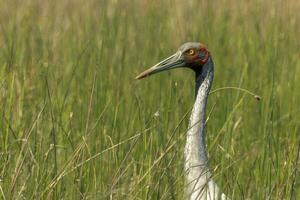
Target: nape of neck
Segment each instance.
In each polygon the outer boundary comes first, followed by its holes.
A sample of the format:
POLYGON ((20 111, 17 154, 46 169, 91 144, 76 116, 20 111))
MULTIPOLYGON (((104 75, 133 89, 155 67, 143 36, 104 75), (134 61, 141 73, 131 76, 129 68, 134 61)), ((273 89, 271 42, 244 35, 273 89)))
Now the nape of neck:
POLYGON ((212 84, 213 78, 213 63, 210 58, 207 63, 202 67, 201 71, 195 70, 196 74, 196 93, 195 102, 192 111, 189 123, 187 135, 187 139, 185 149, 185 169, 187 185, 187 193, 188 199, 198 200, 205 199, 220 199, 221 195, 217 186, 211 179, 211 173, 208 166, 208 161, 205 142, 205 113, 208 95, 212 84))

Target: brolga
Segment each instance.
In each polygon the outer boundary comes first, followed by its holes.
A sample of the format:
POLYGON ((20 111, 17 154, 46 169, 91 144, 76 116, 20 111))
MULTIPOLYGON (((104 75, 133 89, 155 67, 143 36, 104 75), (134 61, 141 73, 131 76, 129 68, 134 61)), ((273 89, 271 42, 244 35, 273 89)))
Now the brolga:
POLYGON ((208 165, 208 160, 205 142, 205 113, 207 100, 214 76, 214 66, 212 58, 209 51, 207 49, 202 43, 194 42, 188 42, 181 46, 176 53, 156 64, 152 67, 138 75, 135 79, 141 79, 153 74, 172 69, 183 67, 192 69, 195 73, 196 76, 195 81, 196 88, 195 101, 191 114, 187 134, 184 156, 185 157, 184 164, 186 180, 186 187, 185 187, 187 199, 194 200, 202 200, 229 199, 221 192, 216 184, 212 179, 212 175, 208 165))

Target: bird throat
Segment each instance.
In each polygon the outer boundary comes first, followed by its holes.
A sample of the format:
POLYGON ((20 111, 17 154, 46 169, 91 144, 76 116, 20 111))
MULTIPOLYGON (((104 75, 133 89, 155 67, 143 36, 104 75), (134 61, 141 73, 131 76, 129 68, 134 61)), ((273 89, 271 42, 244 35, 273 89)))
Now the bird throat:
POLYGON ((203 82, 205 78, 205 75, 202 74, 202 66, 197 69, 194 69, 195 75, 195 100, 196 100, 200 87, 203 82))
POLYGON ((211 176, 208 165, 208 161, 206 148, 205 141, 205 120, 206 122, 205 113, 207 100, 210 89, 213 79, 213 64, 210 58, 209 60, 203 67, 198 70, 195 70, 196 76, 196 91, 195 102, 192 110, 188 128, 186 144, 185 149, 185 167, 187 186, 187 190, 188 196, 192 196, 196 193, 199 194, 202 187, 203 189, 209 181, 211 176))

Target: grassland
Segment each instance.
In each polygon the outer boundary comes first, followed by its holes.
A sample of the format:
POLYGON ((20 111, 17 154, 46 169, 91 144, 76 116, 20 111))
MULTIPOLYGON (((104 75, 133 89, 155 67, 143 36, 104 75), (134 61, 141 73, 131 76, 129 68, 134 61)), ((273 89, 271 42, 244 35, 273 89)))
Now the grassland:
POLYGON ((179 45, 187 41, 200 41, 206 44, 212 54, 215 64, 215 78, 212 90, 231 86, 245 88, 261 96, 262 100, 258 101, 244 92, 229 89, 216 92, 209 97, 207 131, 210 165, 216 181, 225 193, 233 199, 300 199, 300 180, 299 175, 300 157, 300 44, 299 40, 300 26, 300 2, 295 0, 261 1, 218 0, 214 1, 181 1, 177 0, 157 1, 121 1, 111 0, 88 1, 76 0, 72 1, 2 0, 0 9, 0 199, 182 199, 184 185, 183 154, 189 111, 193 103, 194 73, 184 69, 173 70, 141 81, 133 80, 139 72, 174 52, 179 45))

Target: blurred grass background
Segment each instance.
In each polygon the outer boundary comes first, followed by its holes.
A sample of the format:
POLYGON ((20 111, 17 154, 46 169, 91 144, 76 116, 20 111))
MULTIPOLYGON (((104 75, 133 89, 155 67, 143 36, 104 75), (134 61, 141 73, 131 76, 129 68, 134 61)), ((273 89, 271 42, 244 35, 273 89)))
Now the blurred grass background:
POLYGON ((242 92, 227 89, 210 95, 208 108, 209 118, 206 131, 210 165, 217 183, 231 199, 300 199, 299 159, 300 137, 300 58, 300 2, 296 0, 240 1, 236 0, 192 1, 169 0, 165 1, 69 0, 60 1, 16 0, 3 0, 0 8, 0 199, 183 199, 184 178, 183 163, 183 152, 189 112, 194 100, 194 74, 186 69, 173 70, 141 81, 133 80, 138 73, 174 52, 183 42, 198 41, 205 43, 212 54, 215 64, 215 77, 212 90, 223 87, 232 86, 246 88, 260 95, 263 99, 259 101, 242 92))

